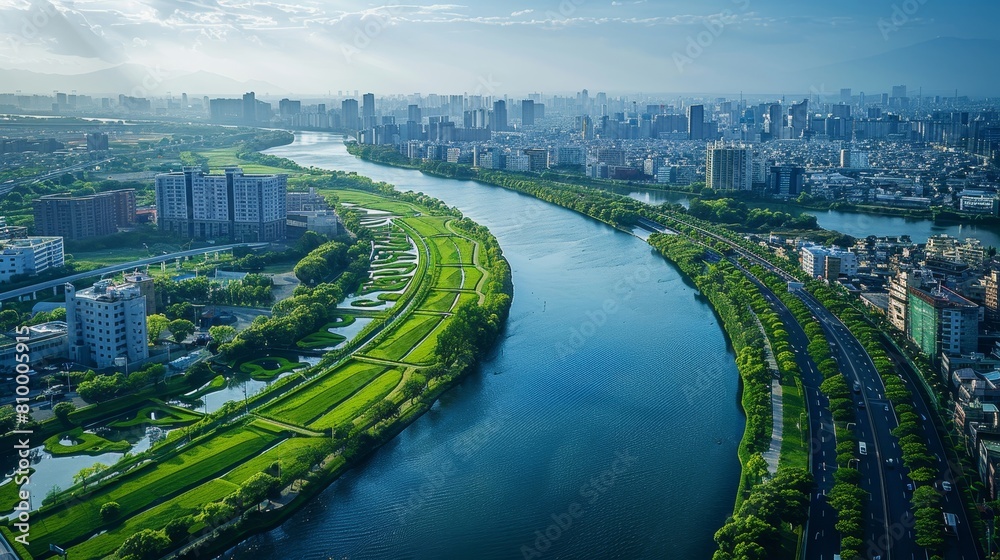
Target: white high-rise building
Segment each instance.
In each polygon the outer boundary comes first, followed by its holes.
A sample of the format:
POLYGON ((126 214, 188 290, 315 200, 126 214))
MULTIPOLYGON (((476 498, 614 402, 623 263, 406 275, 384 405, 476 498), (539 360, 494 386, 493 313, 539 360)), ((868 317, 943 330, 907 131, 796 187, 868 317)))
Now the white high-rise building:
POLYGON ((37 274, 51 268, 56 268, 64 266, 64 246, 62 237, 29 237, 22 239, 14 239, 0 242, 0 283, 9 283, 14 275, 37 274))
POLYGON ((117 358, 125 358, 129 364, 149 358, 146 319, 146 299, 138 285, 128 283, 116 285, 109 280, 101 280, 92 287, 76 291, 71 284, 66 284, 66 301, 69 350, 72 360, 102 368, 112 366, 117 358))
POLYGON ((265 241, 284 238, 285 234, 287 175, 245 175, 241 168, 229 167, 223 175, 207 175, 199 168, 186 168, 181 172, 156 175, 156 197, 158 225, 162 230, 174 232, 184 237, 205 238, 225 237, 242 241, 265 241))
POLYGON ((706 151, 706 186, 716 191, 751 190, 753 177, 753 159, 751 149, 743 146, 727 146, 721 142, 709 145, 706 151))

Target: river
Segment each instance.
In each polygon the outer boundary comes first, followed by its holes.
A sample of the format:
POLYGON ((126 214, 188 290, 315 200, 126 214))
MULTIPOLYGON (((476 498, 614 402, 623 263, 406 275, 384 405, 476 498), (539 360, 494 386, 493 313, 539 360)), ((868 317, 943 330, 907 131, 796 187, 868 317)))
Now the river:
MULTIPOLYGON (((833 210, 811 210, 787 204, 775 203, 751 204, 796 215, 805 214, 816 216, 818 225, 825 229, 838 231, 861 239, 870 235, 884 236, 909 235, 914 243, 924 243, 930 235, 945 234, 962 239, 969 237, 978 238, 985 245, 1000 248, 1000 227, 993 225, 959 224, 942 225, 927 219, 898 217, 833 210)), ((636 187, 614 187, 614 191, 640 201, 654 205, 669 202, 689 206, 689 195, 682 193, 636 187)))
POLYGON ((232 557, 335 558, 463 558, 496 559, 533 557, 572 558, 709 558, 714 548, 712 536, 732 510, 740 470, 736 454, 745 421, 738 407, 738 376, 731 351, 713 311, 679 275, 641 240, 569 211, 513 192, 469 182, 453 181, 363 162, 347 154, 338 136, 305 132, 290 145, 267 151, 307 165, 351 171, 437 197, 491 229, 512 266, 515 295, 508 323, 496 350, 466 382, 446 393, 434 407, 357 468, 347 473, 281 527, 243 542, 232 557))

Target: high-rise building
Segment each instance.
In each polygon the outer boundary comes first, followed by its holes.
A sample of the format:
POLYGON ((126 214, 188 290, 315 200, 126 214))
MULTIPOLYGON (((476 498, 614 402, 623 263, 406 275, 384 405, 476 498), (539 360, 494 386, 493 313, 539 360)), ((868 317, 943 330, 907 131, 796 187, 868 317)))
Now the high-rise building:
POLYGON ((101 132, 86 133, 87 150, 88 152, 97 151, 107 151, 109 148, 109 141, 107 133, 101 132))
POLYGON ((57 236, 72 240, 77 240, 117 233, 119 227, 126 227, 135 223, 135 214, 136 206, 134 189, 124 189, 74 197, 67 193, 42 196, 33 201, 35 232, 43 236, 57 236))
POLYGON ((359 110, 358 101, 355 99, 346 99, 341 102, 342 121, 343 127, 347 130, 352 131, 356 131, 360 129, 359 122, 359 110))
POLYGON ((898 85, 896 86, 892 86, 892 90, 891 97, 896 98, 907 98, 907 85, 898 85))
POLYGON ((146 300, 139 286, 130 283, 116 285, 111 280, 100 280, 92 287, 77 291, 70 283, 65 285, 68 337, 71 360, 102 368, 115 365, 117 359, 122 358, 130 363, 148 359, 148 347, 146 317, 146 300))
POLYGON ((800 138, 808 129, 809 122, 808 115, 808 98, 799 103, 793 103, 789 110, 789 125, 791 129, 791 134, 792 138, 800 138))
POLYGON ((196 238, 228 238, 239 241, 267 241, 285 237, 287 175, 247 175, 238 167, 226 167, 224 175, 207 175, 200 168, 186 167, 183 171, 156 175, 157 222, 161 230, 173 232, 183 237, 196 238))
POLYGON ((771 194, 786 198, 793 198, 798 196, 803 190, 805 179, 805 170, 802 166, 788 165, 781 165, 779 166, 771 166, 768 178, 768 189, 771 194))
POLYGON ((847 104, 851 103, 852 99, 852 88, 842 88, 840 91, 840 98, 841 102, 847 104))
POLYGON ((415 104, 409 104, 407 110, 407 121, 411 122, 420 123, 422 122, 422 117, 421 110, 419 106, 415 104))
POLYGON ((248 92, 243 95, 242 102, 241 112, 244 124, 251 125, 255 125, 257 120, 256 117, 257 111, 255 93, 253 92, 248 92))
POLYGON ((507 125, 508 122, 506 104, 505 100, 496 100, 493 105, 493 110, 491 116, 490 128, 495 132, 502 132, 508 130, 507 125))
POLYGON ((688 138, 692 140, 700 140, 705 139, 704 128, 704 105, 691 105, 688 109, 688 138))
POLYGON ((907 313, 908 331, 911 340, 930 358, 936 362, 942 354, 957 356, 970 354, 978 350, 979 318, 979 306, 947 288, 940 288, 930 292, 911 286, 908 290, 908 309, 907 313))
POLYGON ((727 146, 721 142, 709 145, 706 151, 706 186, 716 191, 751 190, 752 186, 752 154, 750 148, 739 146, 727 146))
POLYGON ((521 120, 522 126, 531 126, 534 124, 535 116, 535 101, 528 99, 530 100, 522 100, 521 105, 521 120))
POLYGON ((291 117, 295 115, 301 114, 301 101, 284 98, 279 101, 279 115, 284 118, 291 117))
POLYGON ((768 106, 767 120, 768 124, 768 131, 772 139, 782 139, 782 129, 784 125, 782 116, 781 105, 775 103, 768 106))
POLYGON ((363 95, 362 104, 362 125, 365 129, 374 128, 377 124, 376 118, 375 97, 373 93, 367 93, 363 95))
POLYGON ((101 368, 115 365, 115 359, 124 358, 130 363, 144 360, 149 357, 149 345, 146 332, 146 299, 135 284, 114 284, 109 280, 100 280, 91 287, 78 291, 70 284, 66 284, 66 324, 68 328, 70 359, 101 368))
POLYGON ((13 239, 0 242, 0 283, 7 283, 15 276, 37 274, 49 269, 62 267, 64 263, 63 237, 29 237, 22 239, 13 239))

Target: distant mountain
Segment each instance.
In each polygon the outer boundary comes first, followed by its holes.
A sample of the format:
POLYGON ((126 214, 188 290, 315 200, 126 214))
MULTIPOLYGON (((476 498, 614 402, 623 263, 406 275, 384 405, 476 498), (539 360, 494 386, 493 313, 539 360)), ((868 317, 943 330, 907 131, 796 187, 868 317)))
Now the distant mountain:
POLYGON ((108 96, 122 94, 140 97, 148 95, 161 96, 169 92, 178 96, 182 93, 193 95, 219 95, 236 96, 252 90, 259 95, 269 94, 273 95, 288 94, 287 90, 267 82, 254 80, 242 82, 220 75, 203 71, 181 73, 169 72, 134 64, 123 64, 115 67, 77 75, 49 74, 23 70, 0 69, 0 84, 4 84, 0 93, 11 93, 18 90, 25 94, 50 94, 54 91, 69 92, 74 90, 80 94, 108 96))
POLYGON ((996 53, 1000 52, 1000 41, 983 39, 938 38, 867 57, 805 70, 796 81, 808 80, 812 89, 835 93, 842 87, 851 87, 855 95, 861 91, 874 95, 890 91, 891 85, 908 85, 908 96, 915 97, 922 86, 924 95, 952 96, 957 88, 959 95, 982 96, 1000 96, 1000 82, 995 69, 996 53))

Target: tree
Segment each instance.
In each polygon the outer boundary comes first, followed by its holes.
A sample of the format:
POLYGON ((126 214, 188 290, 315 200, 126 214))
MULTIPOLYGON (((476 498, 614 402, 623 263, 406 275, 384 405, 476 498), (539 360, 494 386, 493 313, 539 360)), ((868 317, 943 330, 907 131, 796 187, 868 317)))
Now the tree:
POLYGON ((88 479, 108 468, 108 466, 98 462, 91 466, 83 468, 73 476, 74 482, 79 483, 83 486, 83 490, 86 491, 88 479))
POLYGON ((420 395, 424 391, 425 384, 417 379, 411 378, 403 385, 402 392, 404 398, 411 401, 420 395))
POLYGON ((120 560, 151 560, 159 557, 170 547, 170 540, 164 532, 146 528, 136 533, 127 538, 119 548, 116 554, 120 560))
POLYGON ((164 314, 154 314, 147 317, 147 329, 150 345, 155 345, 159 339, 163 331, 169 328, 170 321, 164 314))
POLYGON ((117 518, 121 511, 121 507, 116 501, 109 501, 102 505, 100 509, 100 515, 103 521, 109 521, 117 518))
POLYGON ((53 412, 58 419, 65 424, 69 424, 69 415, 76 410, 76 406, 70 402, 63 402, 56 404, 53 408, 53 412))
POLYGON ((389 400, 383 400, 374 405, 372 413, 376 423, 385 420, 395 417, 398 413, 398 408, 396 404, 389 400))
POLYGON ((193 306, 187 302, 180 302, 169 306, 166 308, 165 313, 168 319, 172 320, 183 319, 191 319, 193 316, 193 306))
POLYGON ((210 526, 217 526, 229 519, 235 514, 235 509, 230 505, 223 502, 211 502, 204 505, 199 516, 199 520, 210 526))
POLYGON ((6 405, 4 406, 0 406, 0 434, 6 433, 14 429, 16 425, 16 416, 14 407, 11 405, 6 405))
POLYGON ((166 535, 172 543, 177 544, 181 542, 187 538, 191 527, 195 523, 193 516, 188 515, 173 519, 165 526, 164 531, 166 535))
POLYGON ((231 341, 237 336, 237 330, 233 327, 226 325, 218 325, 209 328, 209 334, 213 341, 218 344, 223 344, 231 341))
POLYGON ((191 321, 184 319, 177 319, 170 322, 168 328, 172 334, 172 337, 175 342, 180 343, 187 337, 195 332, 195 325, 191 321))

